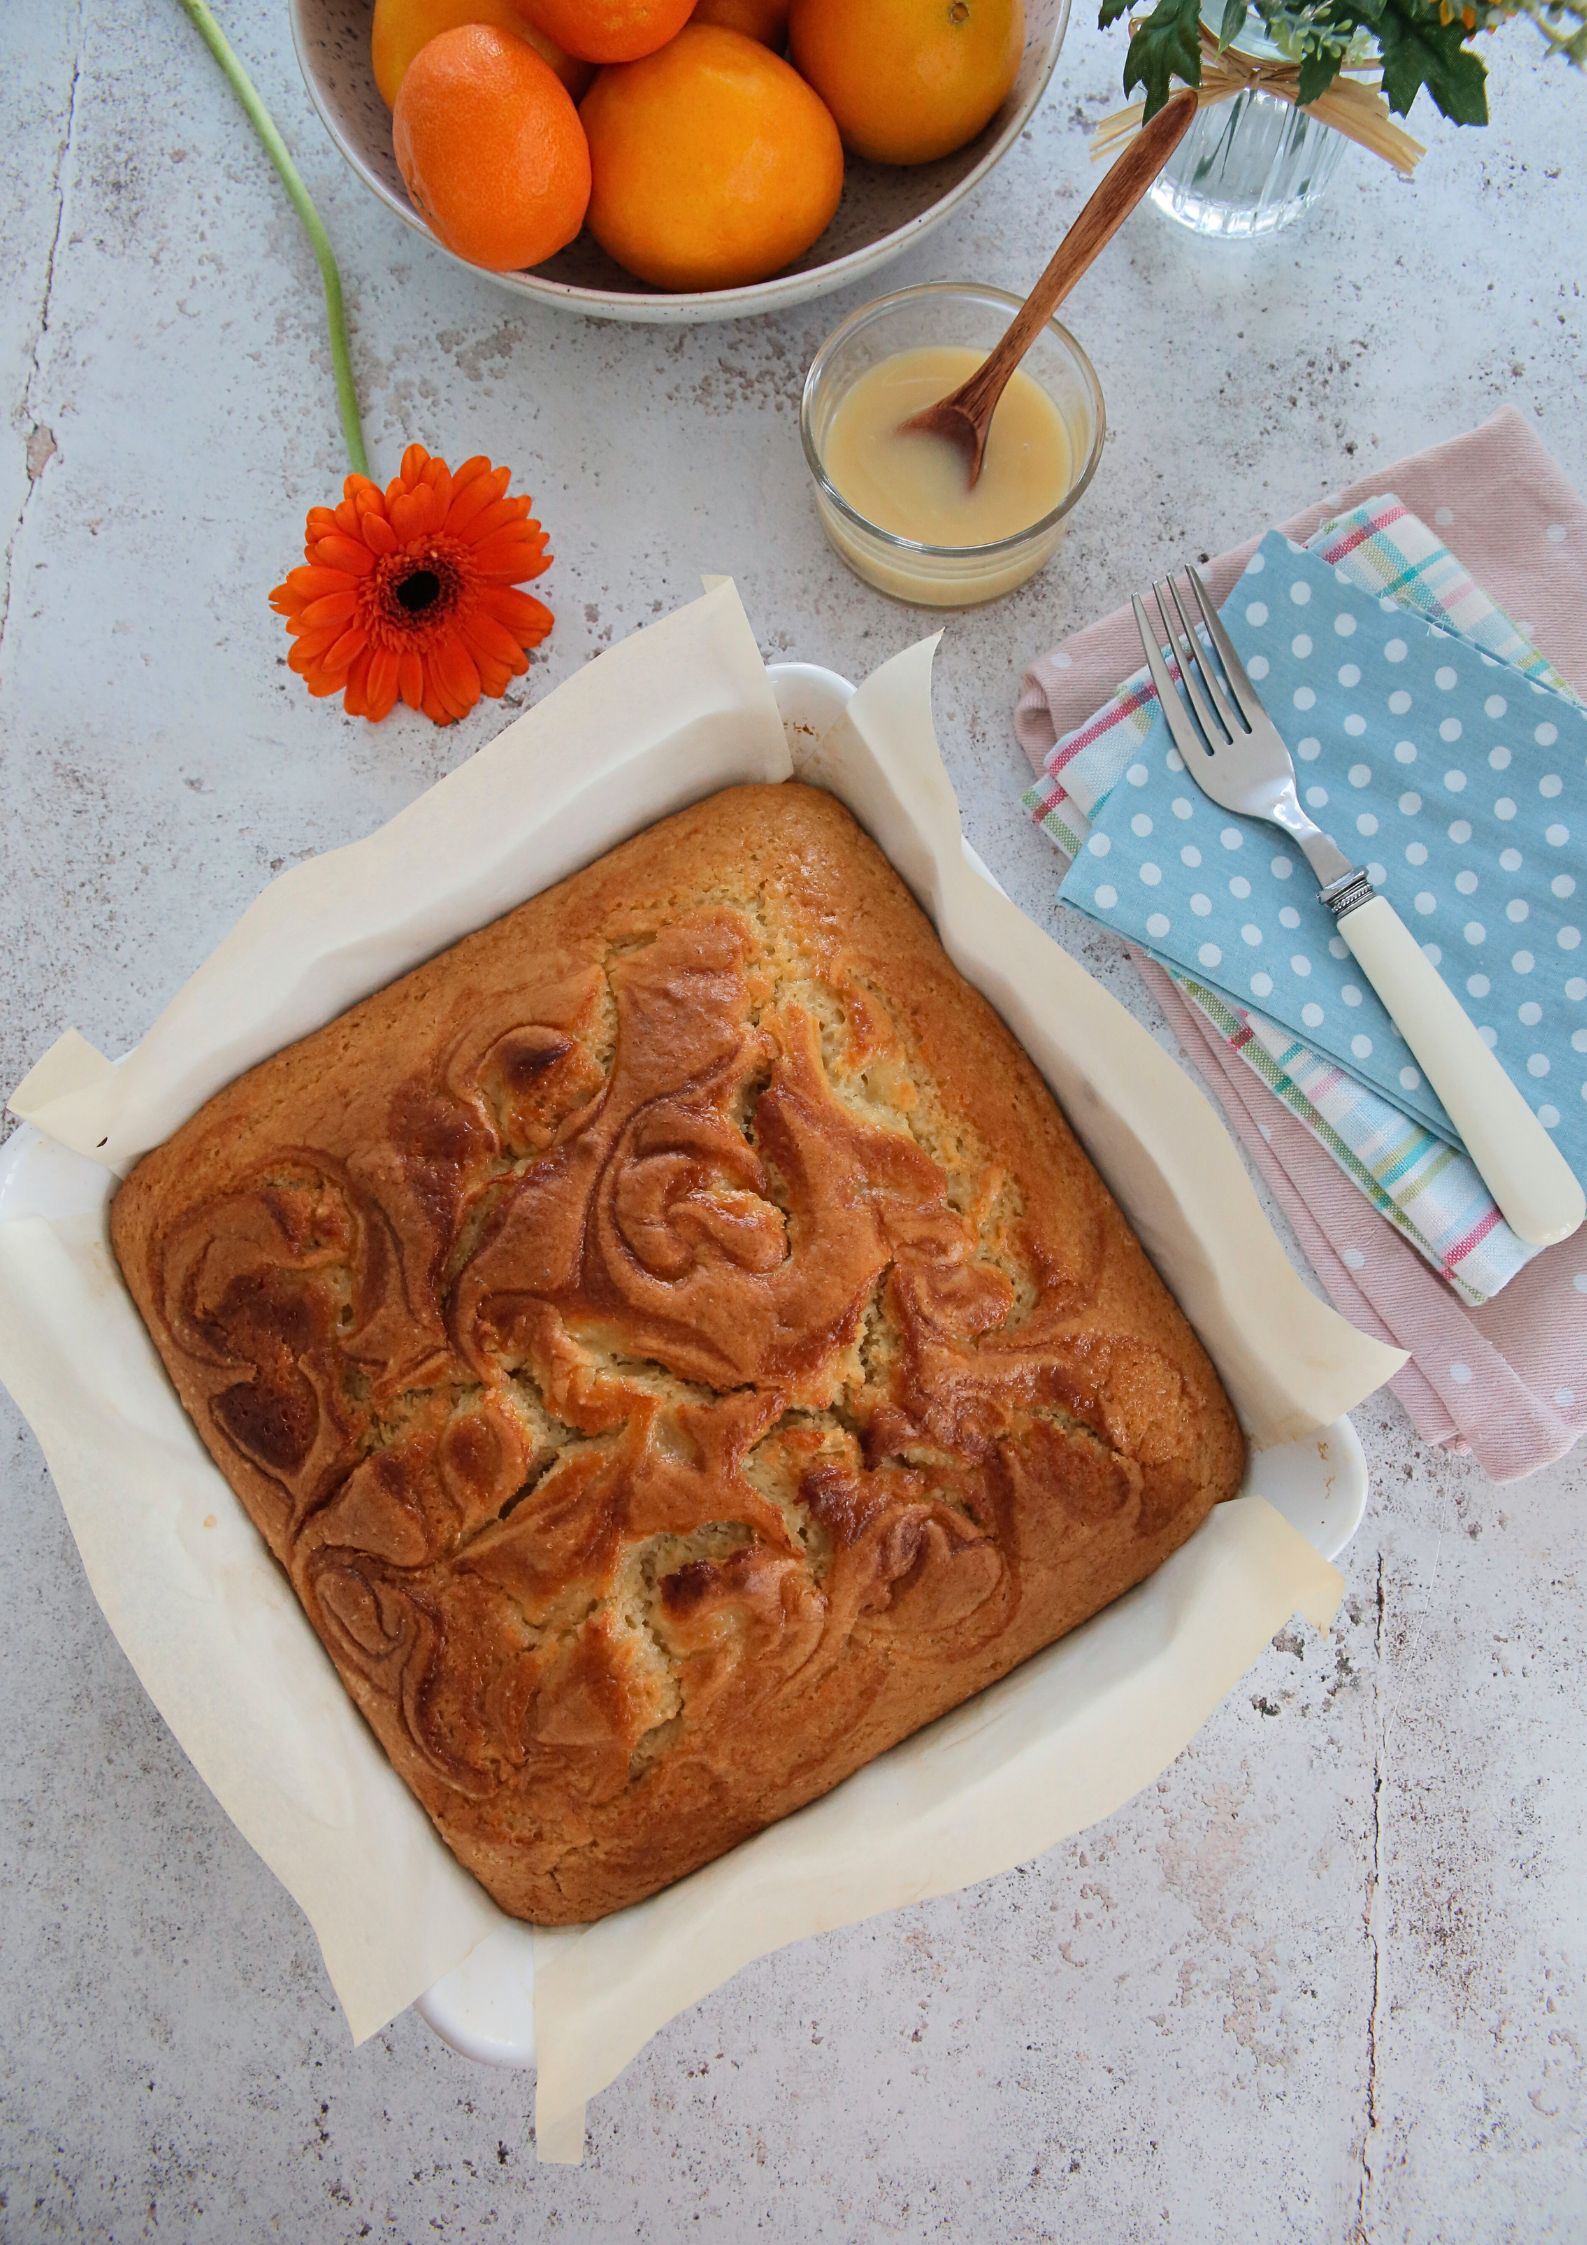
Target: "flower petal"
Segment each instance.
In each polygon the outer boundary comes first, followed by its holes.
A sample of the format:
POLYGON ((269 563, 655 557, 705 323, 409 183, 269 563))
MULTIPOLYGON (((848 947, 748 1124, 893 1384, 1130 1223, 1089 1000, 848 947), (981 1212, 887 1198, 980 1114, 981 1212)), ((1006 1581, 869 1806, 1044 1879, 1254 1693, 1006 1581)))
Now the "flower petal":
MULTIPOLYGON (((290 666, 299 669, 317 666, 327 658, 345 634, 333 626, 325 630, 310 632, 294 637, 288 658, 290 666)), ((333 667, 346 668, 345 662, 333 667)))
POLYGON ((365 576, 375 567, 375 557, 366 544, 341 534, 331 534, 317 541, 315 559, 319 564, 343 569, 356 576, 365 576))
POLYGON ((421 486, 418 490, 398 492, 391 502, 389 513, 391 525, 399 542, 404 545, 427 535, 439 520, 433 493, 428 486, 421 486))
MULTIPOLYGON (((314 595, 305 592, 298 581, 302 572, 294 569, 282 583, 274 588, 269 596, 272 605, 283 615, 296 615, 306 606, 314 595)), ((356 582, 345 573, 334 572, 334 580, 339 588, 346 589, 356 582)))
POLYGON ((350 715, 363 715, 367 713, 367 680, 372 657, 372 650, 366 648, 356 659, 348 673, 344 706, 350 715))
POLYGON ((455 480, 455 488, 444 527, 455 536, 463 536, 470 525, 506 491, 511 471, 502 467, 481 474, 472 479, 463 488, 461 476, 455 480))
POLYGON ((366 715, 373 721, 378 721, 389 715, 397 697, 399 672, 399 658, 395 651, 385 647, 376 647, 372 653, 366 684, 366 715))
POLYGON ((300 621, 306 629, 317 629, 333 624, 346 626, 357 612, 359 603, 357 591, 349 589, 326 595, 311 601, 302 609, 300 621))
POLYGON ((436 521, 443 520, 452 495, 453 478, 444 460, 432 456, 426 466, 423 480, 435 494, 437 510, 436 521))
POLYGON ((477 545, 503 528, 521 521, 527 515, 527 503, 508 495, 495 500, 476 514, 458 531, 455 523, 450 526, 470 544, 477 545))
POLYGON ((552 556, 542 548, 520 543, 516 550, 501 546, 499 541, 493 541, 491 560, 488 565, 474 564, 474 575, 482 588, 524 583, 542 575, 550 565, 552 556))
POLYGON ((518 675, 527 669, 527 658, 515 636, 481 606, 473 605, 458 616, 457 627, 467 646, 482 669, 487 661, 506 666, 509 675, 518 675))
POLYGON ((547 534, 535 518, 530 517, 497 525, 463 549, 474 557, 484 545, 496 545, 505 540, 516 540, 530 555, 536 555, 545 549, 548 543, 547 534))
POLYGON ((456 633, 448 633, 438 638, 430 654, 430 674, 454 714, 461 716, 473 708, 480 696, 480 684, 477 667, 456 633))
POLYGON ((291 572, 287 580, 287 586, 304 601, 312 601, 321 597, 352 591, 354 582, 346 571, 317 565, 300 565, 291 572))
POLYGON ((549 564, 549 557, 533 542, 524 540, 515 528, 500 532, 474 549, 473 560, 476 573, 482 581, 495 583, 516 583, 542 573, 549 564))
POLYGON ((426 677, 424 660, 415 650, 407 649, 399 657, 399 690, 406 705, 414 710, 424 707, 426 677))
POLYGON ((538 598, 507 586, 488 586, 481 588, 477 596, 478 605, 504 625, 526 646, 538 644, 552 628, 553 614, 538 598))
POLYGON ((342 634, 327 651, 323 659, 326 667, 340 671, 347 670, 368 645, 367 635, 360 626, 354 626, 342 634))

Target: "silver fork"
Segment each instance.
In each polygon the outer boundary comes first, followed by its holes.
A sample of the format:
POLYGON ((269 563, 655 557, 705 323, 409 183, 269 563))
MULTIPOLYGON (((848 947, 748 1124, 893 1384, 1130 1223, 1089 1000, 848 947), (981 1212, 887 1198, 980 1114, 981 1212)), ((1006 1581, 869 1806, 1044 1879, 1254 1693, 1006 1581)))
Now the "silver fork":
POLYGON ((1269 822, 1290 835, 1318 879, 1320 900, 1414 1054, 1512 1229, 1529 1244, 1548 1245, 1572 1235, 1587 1212, 1582 1185, 1397 911, 1301 808, 1291 754, 1257 694, 1196 570, 1187 570, 1194 619, 1171 577, 1154 588, 1161 635, 1138 597, 1132 605, 1155 689, 1185 770, 1211 800, 1228 811, 1269 822), (1177 687, 1162 650, 1172 650, 1181 681, 1177 687))

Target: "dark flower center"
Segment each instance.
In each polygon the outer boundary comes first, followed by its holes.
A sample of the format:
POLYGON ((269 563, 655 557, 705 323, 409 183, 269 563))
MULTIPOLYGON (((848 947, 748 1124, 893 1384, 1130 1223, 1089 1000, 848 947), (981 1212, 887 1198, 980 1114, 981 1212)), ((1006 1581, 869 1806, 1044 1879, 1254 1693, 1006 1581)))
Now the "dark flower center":
POLYGON ((420 615, 434 605, 442 593, 441 578, 435 570, 421 567, 402 579, 394 588, 395 599, 408 614, 420 615))

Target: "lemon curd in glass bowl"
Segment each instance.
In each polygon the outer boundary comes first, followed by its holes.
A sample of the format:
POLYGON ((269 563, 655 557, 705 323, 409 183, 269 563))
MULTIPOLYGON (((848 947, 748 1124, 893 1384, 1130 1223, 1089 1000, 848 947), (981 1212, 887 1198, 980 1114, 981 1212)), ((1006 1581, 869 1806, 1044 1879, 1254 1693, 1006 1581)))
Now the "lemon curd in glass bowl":
POLYGON ((1022 300, 998 289, 969 283, 933 283, 885 296, 851 314, 822 345, 807 375, 800 414, 803 443, 822 526, 840 556, 868 582, 900 599, 932 606, 969 606, 1015 589, 1047 561, 1099 461, 1106 421, 1095 371, 1077 341, 1055 320, 1041 331, 1004 394, 990 425, 982 476, 971 489, 962 453, 940 436, 898 433, 900 422, 962 383, 1002 334, 1022 300))

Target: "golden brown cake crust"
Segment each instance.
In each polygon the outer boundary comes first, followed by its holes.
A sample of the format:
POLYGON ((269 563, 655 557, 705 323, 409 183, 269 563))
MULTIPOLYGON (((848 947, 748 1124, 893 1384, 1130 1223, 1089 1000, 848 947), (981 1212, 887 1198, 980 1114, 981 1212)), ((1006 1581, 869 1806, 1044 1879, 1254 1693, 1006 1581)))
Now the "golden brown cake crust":
POLYGON ((451 1848, 508 1912, 548 1924, 594 1918, 653 1892, 805 1802, 1095 1612, 1152 1571, 1240 1481, 1244 1446, 1217 1377, 1025 1055, 949 960, 901 881, 833 797, 795 784, 731 789, 661 823, 247 1073, 141 1163, 112 1206, 114 1249, 184 1404, 291 1581, 359 1707, 451 1848))

